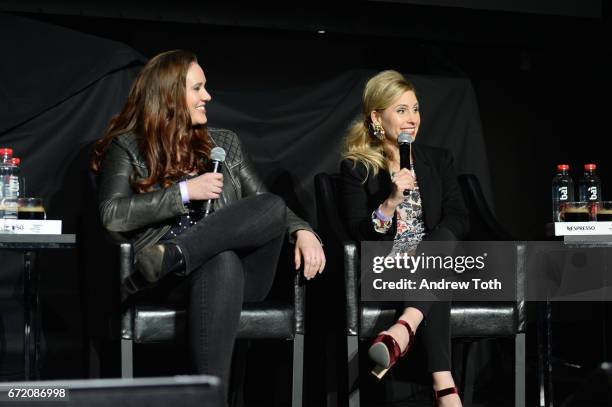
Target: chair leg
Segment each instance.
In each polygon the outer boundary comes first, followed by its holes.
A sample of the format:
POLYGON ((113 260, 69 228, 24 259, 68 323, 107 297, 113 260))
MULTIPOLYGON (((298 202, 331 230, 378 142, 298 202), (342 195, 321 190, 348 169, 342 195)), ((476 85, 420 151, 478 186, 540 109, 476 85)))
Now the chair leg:
POLYGON ((292 407, 301 407, 303 398, 303 374, 304 352, 304 334, 296 334, 293 341, 293 369, 292 392, 292 407))
POLYGON ((121 378, 133 378, 133 341, 128 339, 121 339, 121 378))
POLYGON ((358 337, 350 334, 347 338, 347 357, 348 364, 347 368, 348 378, 348 395, 349 407, 360 407, 359 376, 359 368, 358 337))
POLYGON ((515 407, 525 406, 525 385, 526 341, 525 333, 520 333, 515 336, 515 407))

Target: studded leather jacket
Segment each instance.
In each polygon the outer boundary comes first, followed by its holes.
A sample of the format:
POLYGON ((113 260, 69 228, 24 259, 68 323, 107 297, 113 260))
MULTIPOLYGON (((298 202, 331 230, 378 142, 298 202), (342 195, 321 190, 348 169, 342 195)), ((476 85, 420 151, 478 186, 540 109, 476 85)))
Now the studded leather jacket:
MULTIPOLYGON (((106 229, 112 233, 117 240, 126 240, 131 241, 136 252, 156 242, 167 233, 176 218, 188 212, 188 208, 183 204, 178 183, 165 188, 156 185, 152 191, 138 194, 132 189, 131 177, 144 178, 148 176, 146 161, 139 148, 136 136, 132 134, 124 134, 113 140, 104 157, 98 181, 98 205, 102 223, 106 229)), ((224 177, 221 196, 213 202, 215 210, 227 206, 243 197, 266 192, 265 186, 254 170, 247 156, 243 153, 238 137, 231 131, 223 129, 207 128, 213 145, 221 147, 226 151, 226 159, 222 168, 224 177)), ((287 209, 287 230, 290 240, 294 232, 301 229, 313 231, 309 224, 287 209)))

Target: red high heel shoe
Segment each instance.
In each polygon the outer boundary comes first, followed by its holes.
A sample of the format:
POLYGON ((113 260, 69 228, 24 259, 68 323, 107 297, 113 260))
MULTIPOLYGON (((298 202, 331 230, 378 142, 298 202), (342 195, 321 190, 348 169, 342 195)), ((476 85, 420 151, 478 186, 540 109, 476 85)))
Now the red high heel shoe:
POLYGON ((450 387, 448 388, 443 389, 436 391, 434 391, 434 407, 438 406, 437 405, 437 400, 448 395, 453 394, 458 394, 458 389, 455 387, 450 387))
POLYGON ((378 365, 370 372, 380 380, 392 366, 396 363, 398 359, 406 355, 413 343, 414 339, 414 333, 409 324, 405 321, 400 319, 395 323, 402 325, 407 329, 409 336, 409 342, 403 352, 402 352, 398 343, 390 334, 381 334, 376 337, 368 351, 370 358, 378 365))

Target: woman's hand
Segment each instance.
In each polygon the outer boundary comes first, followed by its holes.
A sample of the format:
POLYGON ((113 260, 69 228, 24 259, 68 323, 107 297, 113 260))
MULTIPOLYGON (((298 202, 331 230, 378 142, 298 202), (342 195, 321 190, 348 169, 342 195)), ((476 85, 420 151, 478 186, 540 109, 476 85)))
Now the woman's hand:
POLYGON ((395 173, 391 176, 392 186, 392 191, 389 197, 390 203, 397 207, 404 199, 404 191, 409 190, 414 188, 416 184, 415 178, 410 170, 406 168, 404 168, 399 171, 395 173))
POLYGON ((186 183, 190 200, 206 200, 219 198, 223 185, 223 173, 216 173, 208 172, 188 180, 187 179, 186 183))
POLYGON ((297 271, 301 266, 303 257, 304 271, 304 275, 307 280, 314 278, 318 273, 322 273, 326 263, 325 254, 317 237, 311 231, 305 230, 299 230, 295 233, 296 239, 294 254, 295 265, 297 271))

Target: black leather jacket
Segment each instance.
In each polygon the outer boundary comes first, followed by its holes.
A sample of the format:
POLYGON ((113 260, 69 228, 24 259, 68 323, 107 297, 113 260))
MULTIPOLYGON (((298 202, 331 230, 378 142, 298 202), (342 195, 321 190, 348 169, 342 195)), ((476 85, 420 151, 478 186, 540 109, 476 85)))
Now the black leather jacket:
MULTIPOLYGON (((140 152, 136 136, 132 134, 124 134, 113 140, 104 157, 98 181, 98 202, 100 215, 104 227, 114 235, 117 240, 130 240, 136 251, 155 243, 171 228, 171 224, 178 216, 187 213, 188 209, 182 202, 179 186, 174 184, 166 188, 155 187, 153 191, 139 194, 132 189, 131 177, 144 178, 148 176, 146 161, 140 152)), ((213 144, 226 150, 226 159, 223 166, 224 184, 220 198, 214 201, 214 208, 218 209, 227 206, 243 197, 267 192, 263 183, 256 173, 247 156, 243 153, 238 137, 230 130, 207 128, 213 144)), ((287 230, 290 240, 293 233, 301 229, 313 231, 309 224, 287 209, 287 230)))

